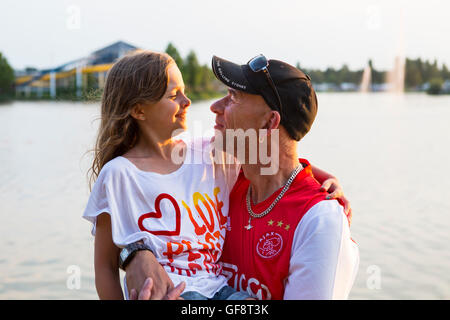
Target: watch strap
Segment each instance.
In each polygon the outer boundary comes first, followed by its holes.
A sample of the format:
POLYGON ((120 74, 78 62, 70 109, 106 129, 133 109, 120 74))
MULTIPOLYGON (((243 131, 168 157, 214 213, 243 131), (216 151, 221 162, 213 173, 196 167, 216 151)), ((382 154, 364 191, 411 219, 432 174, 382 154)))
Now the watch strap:
POLYGON ((128 265, 137 252, 143 250, 147 250, 153 253, 154 255, 154 252, 152 248, 141 241, 138 242, 129 244, 121 250, 119 257, 119 267, 123 270, 125 271, 126 266, 128 265))

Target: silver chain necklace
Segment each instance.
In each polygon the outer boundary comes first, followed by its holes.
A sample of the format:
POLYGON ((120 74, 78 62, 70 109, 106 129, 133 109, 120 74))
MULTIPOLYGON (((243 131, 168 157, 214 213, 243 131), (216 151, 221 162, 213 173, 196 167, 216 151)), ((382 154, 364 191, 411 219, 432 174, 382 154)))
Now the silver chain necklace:
POLYGON ((251 207, 251 186, 249 185, 246 198, 246 202, 247 208, 249 215, 250 215, 248 224, 244 228, 248 230, 249 230, 253 227, 251 223, 252 218, 261 218, 268 214, 287 191, 289 188, 291 184, 297 175, 303 168, 301 165, 298 165, 291 175, 280 193, 277 197, 268 208, 261 213, 258 214, 254 213, 251 207))

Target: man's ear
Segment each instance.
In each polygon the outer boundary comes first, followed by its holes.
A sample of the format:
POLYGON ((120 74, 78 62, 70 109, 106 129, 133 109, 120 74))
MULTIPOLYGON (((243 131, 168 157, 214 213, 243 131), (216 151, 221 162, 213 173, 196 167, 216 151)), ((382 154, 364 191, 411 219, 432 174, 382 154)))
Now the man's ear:
POLYGON ((280 125, 281 117, 278 111, 274 111, 272 110, 264 128, 268 130, 268 134, 270 135, 271 130, 276 129, 278 129, 279 125, 280 125))
POLYGON ((137 104, 131 109, 130 114, 134 119, 139 120, 143 120, 147 119, 145 117, 144 106, 140 104, 137 104))

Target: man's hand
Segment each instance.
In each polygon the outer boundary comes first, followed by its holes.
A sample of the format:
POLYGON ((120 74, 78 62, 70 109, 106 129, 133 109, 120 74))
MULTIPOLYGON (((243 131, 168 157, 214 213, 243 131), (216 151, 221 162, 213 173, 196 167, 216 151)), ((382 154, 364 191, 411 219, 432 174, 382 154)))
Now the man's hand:
MULTIPOLYGON (((147 278, 141 290, 138 295, 136 290, 135 289, 131 289, 130 296, 130 300, 150 300, 152 293, 151 295, 151 290, 153 286, 153 282, 151 278, 147 278)), ((164 298, 164 300, 185 300, 179 295, 184 291, 185 287, 185 282, 181 282, 181 283, 170 291, 164 298)))
POLYGON ((322 185, 320 190, 323 191, 328 192, 329 194, 326 199, 337 199, 344 207, 344 211, 347 216, 348 221, 350 227, 352 216, 352 211, 349 200, 346 198, 343 192, 343 189, 339 182, 336 178, 330 178, 326 180, 325 180, 322 185))
POLYGON ((168 292, 174 288, 174 286, 167 273, 157 260, 153 253, 147 250, 142 250, 137 252, 126 268, 126 282, 130 298, 132 291, 141 298, 145 298, 155 300, 160 300, 167 296, 168 292), (151 278, 150 283, 146 282, 146 278, 151 278), (141 295, 142 288, 146 291, 141 295))

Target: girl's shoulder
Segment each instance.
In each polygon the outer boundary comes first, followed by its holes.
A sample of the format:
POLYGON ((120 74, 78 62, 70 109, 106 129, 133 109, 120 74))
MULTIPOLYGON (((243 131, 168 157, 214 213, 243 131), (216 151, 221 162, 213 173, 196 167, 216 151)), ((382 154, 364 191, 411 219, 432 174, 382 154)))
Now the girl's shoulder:
POLYGON ((122 156, 117 156, 119 157, 114 158, 106 163, 102 168, 99 174, 99 179, 104 179, 108 177, 112 177, 115 176, 122 174, 129 170, 129 160, 128 160, 122 156))

